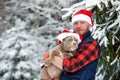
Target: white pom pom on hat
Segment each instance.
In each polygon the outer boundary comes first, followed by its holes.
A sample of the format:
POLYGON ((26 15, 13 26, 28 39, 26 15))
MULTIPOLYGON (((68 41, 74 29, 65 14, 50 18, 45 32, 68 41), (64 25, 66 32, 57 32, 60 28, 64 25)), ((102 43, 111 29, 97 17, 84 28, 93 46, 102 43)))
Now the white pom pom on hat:
POLYGON ((72 18, 72 24, 75 24, 73 23, 79 20, 82 20, 88 22, 92 27, 94 24, 92 18, 92 12, 88 10, 82 9, 80 10, 79 10, 73 13, 72 18))
POLYGON ((61 41, 62 43, 63 39, 64 39, 69 36, 71 36, 75 37, 78 41, 79 44, 81 41, 79 34, 75 33, 72 32, 68 30, 65 30, 57 36, 57 39, 61 41))

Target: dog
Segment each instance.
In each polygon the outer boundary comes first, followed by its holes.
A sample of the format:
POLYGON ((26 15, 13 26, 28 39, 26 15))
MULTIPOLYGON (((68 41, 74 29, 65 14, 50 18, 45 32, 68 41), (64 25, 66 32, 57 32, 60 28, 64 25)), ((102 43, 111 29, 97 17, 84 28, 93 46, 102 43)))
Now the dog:
POLYGON ((75 34, 74 32, 75 35, 70 35, 69 36, 69 32, 68 34, 62 34, 58 35, 59 40, 63 41, 62 42, 62 43, 56 46, 56 47, 49 51, 49 57, 45 60, 45 64, 41 70, 40 69, 40 74, 41 80, 59 80, 60 78, 60 77, 62 70, 54 65, 53 66, 52 61, 55 55, 56 56, 60 56, 62 59, 67 58, 71 58, 72 57, 74 52, 78 47, 79 40, 79 38, 80 40, 79 35, 75 34), (77 37, 75 36, 76 35, 77 35, 77 37))

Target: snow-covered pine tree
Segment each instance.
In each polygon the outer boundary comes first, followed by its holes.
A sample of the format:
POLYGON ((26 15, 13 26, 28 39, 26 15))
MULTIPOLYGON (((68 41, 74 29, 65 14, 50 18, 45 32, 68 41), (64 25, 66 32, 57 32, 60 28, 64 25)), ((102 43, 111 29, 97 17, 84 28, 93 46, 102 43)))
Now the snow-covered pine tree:
MULTIPOLYGON (((8 2, 6 2, 6 10, 10 12, 10 13, 7 17, 6 15, 6 20, 11 24, 13 28, 8 30, 2 34, 2 36, 0 39, 0 62, 0 66, 2 66, 0 69, 0 79, 3 80, 39 80, 39 75, 40 63, 42 62, 41 58, 44 52, 56 45, 55 37, 63 28, 67 28, 68 24, 62 22, 61 15, 60 11, 62 7, 63 7, 67 4, 69 5, 68 1, 56 0, 12 0, 8 0, 8 2)), ((69 1, 72 2, 72 0, 69 1)))
POLYGON ((2 36, 0 43, 0 80, 39 80, 39 75, 40 63, 40 59, 39 61, 40 57, 38 57, 43 55, 39 54, 40 50, 41 47, 41 51, 42 50, 41 46, 43 45, 38 45, 39 41, 39 38, 36 37, 31 35, 31 33, 26 32, 25 27, 21 27, 15 28, 14 27, 12 28, 11 29, 6 31, 2 36))
MULTIPOLYGON (((67 3, 68 6, 74 2, 74 0, 70 0, 69 2, 66 0, 50 0, 52 1, 46 0, 11 0, 7 2, 6 3, 6 10, 10 12, 11 14, 6 17, 7 21, 15 27, 15 26, 19 27, 23 26, 21 27, 26 27, 27 30, 30 31, 34 29, 35 29, 35 34, 33 35, 40 37, 44 37, 46 39, 52 38, 56 36, 58 33, 64 29, 68 29, 70 27, 68 23, 63 22, 61 18, 62 14, 60 11, 61 11, 61 8, 65 7, 67 3)), ((54 44, 55 46, 55 42, 53 45, 48 44, 48 46, 45 46, 47 49, 53 47, 54 44)))
MULTIPOLYGON (((96 26, 97 28, 95 32, 95 36, 97 37, 98 40, 101 45, 101 48, 102 52, 101 57, 99 63, 99 68, 103 68, 97 73, 97 76, 100 76, 102 73, 103 79, 104 80, 119 80, 120 78, 120 34, 119 36, 120 32, 120 5, 120 1, 116 0, 107 0, 106 2, 102 2, 101 0, 100 5, 101 6, 97 6, 97 5, 92 9, 95 15, 94 18, 96 22, 97 26, 96 26), (97 34, 99 37, 96 36, 97 34)), ((101 80, 100 78, 99 80, 101 80)))

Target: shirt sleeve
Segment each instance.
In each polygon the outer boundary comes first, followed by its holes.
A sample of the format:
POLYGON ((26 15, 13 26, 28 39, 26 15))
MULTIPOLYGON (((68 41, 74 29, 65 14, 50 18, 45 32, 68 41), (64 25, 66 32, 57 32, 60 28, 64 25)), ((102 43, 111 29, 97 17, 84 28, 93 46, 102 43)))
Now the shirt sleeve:
POLYGON ((98 59, 99 47, 98 43, 94 40, 92 41, 90 41, 83 44, 79 49, 79 50, 74 53, 75 56, 70 59, 66 58, 63 60, 63 70, 69 72, 74 72, 83 68, 83 67, 97 59, 98 59))

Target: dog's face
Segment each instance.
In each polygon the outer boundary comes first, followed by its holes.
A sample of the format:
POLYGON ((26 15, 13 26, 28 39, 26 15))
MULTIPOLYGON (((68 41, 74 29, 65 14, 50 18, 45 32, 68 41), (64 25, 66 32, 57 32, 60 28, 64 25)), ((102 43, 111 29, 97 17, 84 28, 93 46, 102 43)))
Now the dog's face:
POLYGON ((75 51, 78 47, 78 41, 75 37, 71 36, 69 36, 65 38, 62 43, 64 47, 65 50, 68 51, 75 51))

